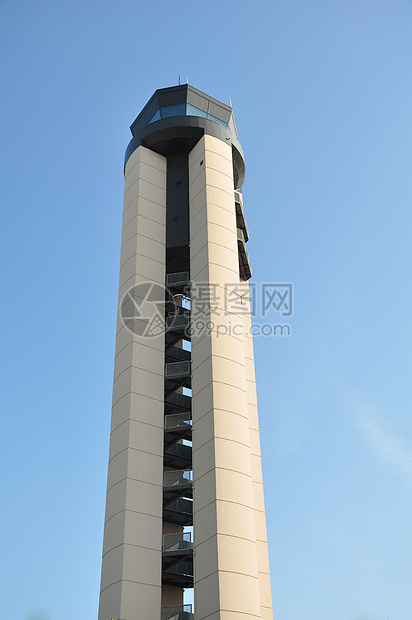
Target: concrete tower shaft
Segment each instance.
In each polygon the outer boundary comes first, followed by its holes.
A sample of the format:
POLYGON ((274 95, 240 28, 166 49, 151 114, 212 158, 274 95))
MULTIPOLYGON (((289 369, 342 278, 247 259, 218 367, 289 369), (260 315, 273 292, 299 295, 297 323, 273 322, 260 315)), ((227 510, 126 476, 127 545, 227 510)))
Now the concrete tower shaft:
POLYGON ((157 91, 131 126, 133 137, 126 152, 123 223, 113 397, 99 620, 227 620, 237 618, 270 620, 272 613, 260 453, 248 282, 251 272, 245 244, 248 238, 241 193, 244 171, 243 153, 236 137, 236 126, 231 108, 186 85, 157 91), (194 606, 183 594, 194 587, 194 606))

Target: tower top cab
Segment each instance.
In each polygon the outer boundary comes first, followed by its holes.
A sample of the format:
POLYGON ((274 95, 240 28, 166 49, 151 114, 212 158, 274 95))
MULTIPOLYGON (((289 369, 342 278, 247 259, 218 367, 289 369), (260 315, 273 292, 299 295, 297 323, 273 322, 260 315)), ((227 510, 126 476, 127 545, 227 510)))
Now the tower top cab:
POLYGON ((156 90, 130 127, 133 137, 126 150, 125 159, 125 165, 133 152, 141 145, 161 154, 167 156, 175 152, 190 152, 204 134, 210 135, 232 145, 234 181, 236 189, 241 189, 245 175, 245 167, 243 151, 237 137, 237 130, 233 111, 231 107, 217 100, 188 84, 156 90))

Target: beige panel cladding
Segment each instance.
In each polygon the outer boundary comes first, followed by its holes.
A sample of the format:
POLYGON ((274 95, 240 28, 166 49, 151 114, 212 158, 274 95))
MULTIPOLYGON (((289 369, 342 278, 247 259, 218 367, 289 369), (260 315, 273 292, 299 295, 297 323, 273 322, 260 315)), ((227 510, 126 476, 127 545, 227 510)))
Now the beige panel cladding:
MULTIPOLYGON (((248 303, 248 311, 243 314, 244 331, 246 383, 249 418, 249 425, 253 484, 254 488, 255 518, 257 549, 257 557, 262 620, 268 620, 273 617, 272 608, 271 588, 269 570, 269 563, 264 502, 260 448, 259 430, 257 410, 257 401, 255 377, 253 344, 251 324, 250 303, 248 303)), ((242 282, 244 300, 250 299, 250 295, 248 282, 242 282)))
POLYGON ((242 617, 261 619, 254 499, 248 412, 248 389, 246 380, 242 314, 227 311, 226 298, 239 289, 239 274, 231 146, 216 138, 205 135, 189 154, 189 196, 190 206, 192 305, 192 327, 196 328, 192 340, 192 408, 193 430, 195 582, 195 620, 242 617), (213 294, 205 309, 212 307, 214 311, 202 318, 211 321, 205 330, 201 329, 203 301, 208 294, 213 294))
MULTIPOLYGON (((112 417, 103 554, 99 620, 121 619, 160 618, 161 602, 163 464, 163 405, 164 337, 145 338, 133 333, 124 325, 119 310, 117 328, 112 417)), ((146 281, 164 284, 165 276, 166 178, 166 158, 143 147, 138 147, 130 157, 125 168, 125 191, 119 289, 119 309, 125 293, 134 286, 138 286, 131 298, 139 305, 139 285, 146 281)))

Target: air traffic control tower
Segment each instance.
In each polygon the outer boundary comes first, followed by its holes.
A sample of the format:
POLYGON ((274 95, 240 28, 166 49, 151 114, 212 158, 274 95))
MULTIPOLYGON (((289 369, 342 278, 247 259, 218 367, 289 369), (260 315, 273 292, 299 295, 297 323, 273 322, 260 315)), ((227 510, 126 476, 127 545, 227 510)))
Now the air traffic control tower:
POLYGON ((245 169, 232 108, 186 84, 157 90, 130 127, 133 137, 126 150, 124 204, 112 414, 99 615, 99 620, 273 620, 262 480, 248 280, 252 274, 246 246, 248 235, 241 192, 245 169))

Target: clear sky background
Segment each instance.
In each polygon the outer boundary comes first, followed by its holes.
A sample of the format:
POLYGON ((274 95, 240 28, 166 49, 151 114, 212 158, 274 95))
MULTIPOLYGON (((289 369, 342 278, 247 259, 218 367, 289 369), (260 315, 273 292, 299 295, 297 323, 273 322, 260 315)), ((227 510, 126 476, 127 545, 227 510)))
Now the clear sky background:
MULTIPOLYGON (((2 257, 2 379, 0 557, 0 616, 6 620, 97 620, 111 401, 123 189, 123 155, 130 137, 129 126, 156 89, 177 84, 179 77, 227 104, 232 100, 247 167, 243 201, 250 231, 249 249, 255 282, 294 282, 295 302, 290 338, 259 337, 255 342, 264 475, 275 620, 410 620, 412 616, 411 560, 412 556, 411 206, 412 198, 412 2, 408 0, 281 0, 254 2, 142 2, 127 0, 0 0, 0 97, 2 257)), ((286 322, 273 310, 269 322, 286 322)))

